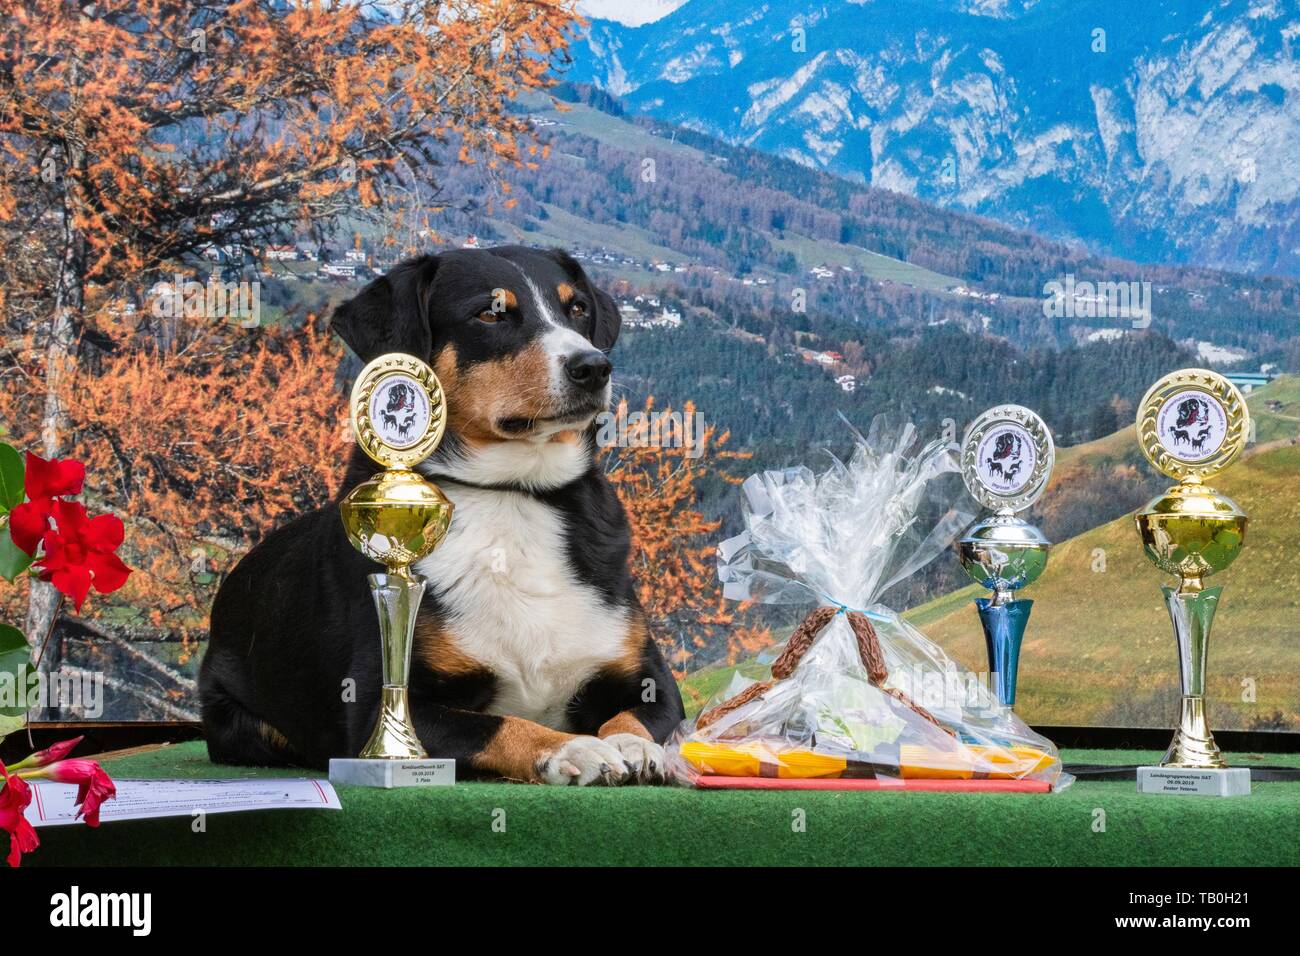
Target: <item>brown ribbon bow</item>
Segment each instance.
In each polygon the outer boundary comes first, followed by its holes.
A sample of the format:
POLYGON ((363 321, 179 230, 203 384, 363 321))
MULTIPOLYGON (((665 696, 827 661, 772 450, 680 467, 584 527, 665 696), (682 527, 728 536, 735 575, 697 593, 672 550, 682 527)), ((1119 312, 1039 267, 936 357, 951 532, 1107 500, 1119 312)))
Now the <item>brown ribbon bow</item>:
MULTIPOLYGON (((819 606, 811 611, 794 631, 770 669, 774 679, 758 682, 698 716, 697 728, 707 727, 723 716, 754 700, 759 699, 779 681, 788 678, 794 671, 821 631, 842 609, 830 606, 819 606)), ((865 615, 857 611, 846 611, 847 619, 856 637, 860 656, 871 684, 911 709, 923 718, 953 736, 954 732, 940 723, 930 712, 916 703, 900 690, 883 687, 888 674, 879 640, 873 625, 865 615)))

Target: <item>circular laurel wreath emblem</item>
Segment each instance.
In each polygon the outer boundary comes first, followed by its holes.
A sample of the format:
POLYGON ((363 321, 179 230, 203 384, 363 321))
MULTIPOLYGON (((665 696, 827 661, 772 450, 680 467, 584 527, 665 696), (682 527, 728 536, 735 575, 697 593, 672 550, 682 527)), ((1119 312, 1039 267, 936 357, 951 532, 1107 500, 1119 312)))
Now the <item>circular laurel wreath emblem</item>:
POLYGON ((1157 470, 1178 481, 1206 479, 1226 469, 1244 450, 1250 431, 1249 411, 1242 393, 1221 374, 1205 369, 1185 369, 1168 374, 1151 386, 1139 405, 1136 426, 1139 443, 1143 454, 1157 470))
POLYGON ((386 467, 410 467, 431 455, 441 442, 446 424, 446 403, 441 383, 431 368, 421 360, 402 353, 389 353, 372 360, 360 373, 353 388, 350 405, 351 421, 358 444, 373 460, 386 467))
POLYGON ((997 511, 1018 512, 1032 505, 1044 492, 1053 467, 1055 452, 1051 434, 1043 420, 1033 411, 1018 405, 1001 405, 984 412, 970 424, 963 439, 961 460, 963 480, 970 494, 984 507, 997 511))

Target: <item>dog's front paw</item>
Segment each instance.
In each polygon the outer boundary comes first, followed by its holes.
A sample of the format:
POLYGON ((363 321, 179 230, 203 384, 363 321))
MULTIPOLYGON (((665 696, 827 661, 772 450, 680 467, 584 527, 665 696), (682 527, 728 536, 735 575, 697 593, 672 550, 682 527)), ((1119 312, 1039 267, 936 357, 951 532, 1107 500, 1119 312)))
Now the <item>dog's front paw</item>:
POLYGON ((572 785, 583 786, 595 783, 614 785, 621 783, 630 775, 623 755, 619 748, 594 736, 575 736, 567 741, 543 761, 539 774, 542 782, 555 785, 572 785))
POLYGON ((660 745, 636 734, 628 733, 616 733, 604 738, 604 742, 618 749, 624 761, 629 768, 629 782, 654 783, 663 782, 666 777, 666 763, 664 750, 660 745))

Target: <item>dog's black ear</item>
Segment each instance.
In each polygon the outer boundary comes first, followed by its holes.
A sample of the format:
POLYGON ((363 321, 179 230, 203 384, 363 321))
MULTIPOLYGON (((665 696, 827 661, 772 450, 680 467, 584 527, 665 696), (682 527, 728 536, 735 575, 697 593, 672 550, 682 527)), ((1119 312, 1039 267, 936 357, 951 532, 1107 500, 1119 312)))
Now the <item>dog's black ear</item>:
POLYGON ((330 325, 364 364, 388 352, 403 352, 427 361, 432 347, 432 336, 429 320, 429 296, 438 261, 436 256, 425 256, 400 263, 387 274, 371 281, 356 296, 335 308, 330 325))
POLYGON ((621 326, 621 314, 613 298, 602 289, 594 289, 596 304, 592 335, 593 345, 605 352, 609 352, 617 340, 621 326))

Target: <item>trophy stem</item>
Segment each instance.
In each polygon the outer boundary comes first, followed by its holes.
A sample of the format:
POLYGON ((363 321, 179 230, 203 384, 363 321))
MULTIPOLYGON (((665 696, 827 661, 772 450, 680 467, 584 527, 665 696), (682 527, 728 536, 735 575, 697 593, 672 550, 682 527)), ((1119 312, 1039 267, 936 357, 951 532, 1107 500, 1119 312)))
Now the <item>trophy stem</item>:
POLYGON ((361 758, 404 759, 424 759, 428 755, 421 745, 411 720, 408 702, 408 683, 415 619, 425 588, 424 581, 413 578, 405 567, 367 576, 379 618, 383 675, 379 719, 374 731, 361 754, 361 758))
POLYGON ((1019 654, 1025 630, 1033 604, 1032 599, 1010 600, 1010 592, 999 591, 991 598, 976 598, 976 603, 985 638, 990 670, 998 700, 1006 706, 1013 707, 1015 702, 1019 654))
POLYGON ((1162 767, 1189 768, 1222 768, 1227 766, 1212 736, 1205 715, 1205 676, 1209 635, 1222 587, 1202 588, 1199 579, 1185 579, 1178 588, 1162 586, 1165 601, 1173 626, 1178 654, 1181 696, 1179 725, 1173 740, 1161 763, 1162 767))

